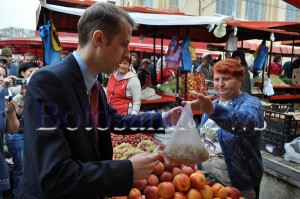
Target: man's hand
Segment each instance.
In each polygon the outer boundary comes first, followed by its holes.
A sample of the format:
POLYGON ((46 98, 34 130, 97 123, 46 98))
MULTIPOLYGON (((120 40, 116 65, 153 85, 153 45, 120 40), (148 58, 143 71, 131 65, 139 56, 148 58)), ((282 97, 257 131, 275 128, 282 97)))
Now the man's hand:
POLYGON ((166 112, 166 120, 169 125, 172 126, 172 125, 176 125, 182 112, 183 108, 181 106, 177 106, 179 107, 176 107, 166 112))
MULTIPOLYGON (((198 93, 197 93, 193 91, 188 92, 194 97, 198 99, 192 101, 191 104, 191 106, 192 110, 196 110, 207 114, 210 115, 214 112, 215 105, 214 104, 211 100, 209 96, 208 96, 206 92, 198 93)), ((183 101, 182 104, 185 105, 189 102, 186 101, 183 101)))
POLYGON ((128 159, 132 162, 133 172, 133 180, 137 180, 144 179, 148 178, 151 174, 154 168, 158 163, 159 162, 158 158, 159 154, 157 153, 145 154, 147 153, 140 153, 142 154, 138 154, 131 157, 128 159))
POLYGON ((11 86, 14 86, 13 83, 15 81, 18 79, 16 76, 11 76, 13 75, 9 76, 4 79, 3 80, 2 84, 1 85, 2 87, 7 88, 11 86))

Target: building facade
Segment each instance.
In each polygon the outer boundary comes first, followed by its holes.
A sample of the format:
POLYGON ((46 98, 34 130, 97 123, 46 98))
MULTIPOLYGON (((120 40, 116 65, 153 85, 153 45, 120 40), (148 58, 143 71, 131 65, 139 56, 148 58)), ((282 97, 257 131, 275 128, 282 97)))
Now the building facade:
POLYGON ((300 16, 299 9, 292 6, 288 4, 281 0, 179 0, 116 0, 116 4, 122 6, 138 6, 159 9, 163 11, 179 11, 189 15, 207 16, 222 15, 234 16, 235 18, 247 20, 272 21, 300 21, 300 16))

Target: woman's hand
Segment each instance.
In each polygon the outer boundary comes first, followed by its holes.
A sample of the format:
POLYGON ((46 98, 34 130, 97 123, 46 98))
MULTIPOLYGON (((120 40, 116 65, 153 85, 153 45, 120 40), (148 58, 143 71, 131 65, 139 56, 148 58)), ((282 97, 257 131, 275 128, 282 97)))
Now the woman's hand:
MULTIPOLYGON (((194 100, 191 102, 191 106, 192 110, 196 110, 207 114, 210 115, 214 112, 215 105, 214 104, 211 100, 211 99, 204 90, 200 93, 194 92, 195 91, 190 91, 188 92, 192 95, 191 96, 196 98, 196 100, 194 100)), ((183 101, 182 104, 185 105, 189 102, 186 101, 183 101)))

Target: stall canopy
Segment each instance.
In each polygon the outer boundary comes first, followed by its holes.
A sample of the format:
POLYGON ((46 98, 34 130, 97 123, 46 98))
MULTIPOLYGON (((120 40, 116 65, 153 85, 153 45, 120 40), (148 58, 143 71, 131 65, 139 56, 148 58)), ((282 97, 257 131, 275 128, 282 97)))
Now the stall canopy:
MULTIPOLYGON (((220 38, 215 37, 211 31, 210 33, 208 27, 214 27, 222 23, 228 19, 232 19, 232 17, 204 16, 194 16, 162 14, 155 14, 135 12, 131 11, 127 11, 129 14, 139 26, 138 25, 138 29, 133 32, 133 35, 138 36, 153 37, 155 33, 159 37, 167 38, 171 38, 176 34, 179 39, 185 39, 187 34, 186 27, 189 27, 189 32, 193 41, 212 42, 216 42, 225 41, 226 37, 220 38)), ((60 31, 67 32, 76 32, 77 23, 80 17, 83 13, 85 9, 79 8, 74 8, 55 5, 41 3, 38 11, 37 18, 37 28, 46 23, 46 20, 52 19, 56 28, 60 31)))
MULTIPOLYGON (((251 41, 238 41, 237 48, 239 50, 243 50, 244 52, 248 52, 252 53, 256 51, 260 43, 251 41)), ((273 48, 272 53, 275 54, 280 54, 284 56, 288 56, 292 55, 292 46, 278 45, 277 44, 272 46, 273 48)), ((207 49, 213 51, 226 51, 225 48, 226 43, 208 43, 207 45, 207 49)), ((295 48, 294 50, 294 54, 300 54, 300 48, 295 48)), ((283 43, 282 41, 281 43, 283 43)))
POLYGON ((282 0, 285 1, 287 3, 292 5, 298 8, 300 8, 300 1, 298 0, 282 0))
MULTIPOLYGON (((188 31, 193 41, 197 41, 217 43, 226 42, 228 37, 233 31, 234 27, 238 27, 238 31, 237 35, 239 40, 262 39, 270 39, 270 33, 274 33, 275 39, 277 41, 289 40, 292 38, 299 38, 299 32, 295 32, 279 29, 270 28, 271 25, 285 25, 292 22, 278 22, 272 21, 268 22, 254 21, 240 21, 232 20, 232 17, 202 16, 188 16, 174 13, 170 14, 160 14, 140 13, 140 9, 127 7, 121 7, 126 10, 139 25, 138 29, 132 33, 136 36, 153 37, 171 38, 175 33, 179 39, 185 39, 188 31), (224 22, 227 24, 226 29, 226 35, 220 38, 216 37, 211 30, 209 33, 209 27, 213 27, 224 22)), ((76 32, 77 23, 85 8, 96 2, 90 1, 77 1, 63 0, 55 1, 46 1, 61 5, 54 5, 45 3, 41 3, 38 11, 37 12, 37 28, 46 23, 46 20, 52 19, 57 29, 64 32, 76 32), (85 4, 80 6, 65 7, 73 2, 75 4, 85 4)), ((150 9, 146 12, 153 12, 155 11, 150 9)))
MULTIPOLYGON (((32 52, 38 57, 42 57, 42 42, 40 37, 36 31, 37 36, 33 37, 18 37, 0 40, 0 48, 8 47, 12 50, 13 54, 19 54, 23 55, 27 52, 32 52)), ((132 37, 129 46, 131 51, 153 53, 153 39, 147 38, 142 39, 138 37, 132 37)), ((58 32, 59 39, 63 48, 63 50, 69 52, 77 48, 78 42, 78 33, 72 33, 58 32)), ((200 42, 194 42, 196 50, 196 55, 200 56, 204 53, 210 53, 213 57, 217 57, 221 53, 207 50, 207 44, 200 42)), ((167 50, 170 40, 166 39, 163 42, 163 50, 167 50)), ((155 53, 161 53, 161 45, 156 45, 155 53)), ((156 43, 159 43, 161 41, 158 39, 156 39, 156 43)))

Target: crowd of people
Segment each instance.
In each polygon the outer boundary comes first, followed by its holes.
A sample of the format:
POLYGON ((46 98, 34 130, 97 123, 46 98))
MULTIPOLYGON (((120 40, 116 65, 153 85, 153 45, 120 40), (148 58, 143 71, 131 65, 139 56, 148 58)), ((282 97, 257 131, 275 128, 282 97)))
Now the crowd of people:
MULTIPOLYGON (((141 133, 165 133, 166 128, 176 124, 186 103, 165 112, 152 112, 140 113, 142 89, 156 88, 156 85, 166 82, 172 76, 180 75, 180 71, 168 68, 167 61, 164 56, 159 59, 155 56, 139 60, 137 53, 130 53, 129 48, 131 33, 136 27, 135 21, 124 11, 111 3, 98 3, 85 10, 78 23, 79 44, 77 49, 70 53, 62 53, 62 61, 45 67, 40 67, 33 53, 25 53, 21 64, 12 63, 12 51, 8 48, 1 49, 0 69, 0 199, 2 199, 2 192, 13 186, 14 198, 99 198, 116 195, 127 195, 134 180, 145 179, 150 175, 158 161, 158 153, 134 155, 127 160, 112 160, 112 152, 111 133, 122 134, 131 134, 136 133, 131 127, 139 128, 141 133), (14 165, 14 184, 10 185, 3 145, 4 138, 14 165), (111 74, 104 88, 102 74, 111 74)), ((196 99, 191 102, 192 109, 204 113, 198 130, 200 135, 216 137, 223 157, 216 160, 226 171, 222 179, 224 184, 234 186, 250 199, 259 198, 259 188, 263 174, 262 157, 260 151, 262 135, 260 130, 263 126, 263 109, 258 98, 251 96, 250 69, 246 61, 244 52, 236 51, 222 59, 221 55, 216 60, 209 54, 202 55, 200 64, 193 63, 193 72, 201 72, 211 82, 219 98, 212 101, 205 90, 189 93, 196 99)), ((281 65, 282 59, 281 55, 275 55, 273 61, 266 71, 271 74, 291 77, 292 69, 299 68, 300 56, 294 56, 293 60, 281 65)))

